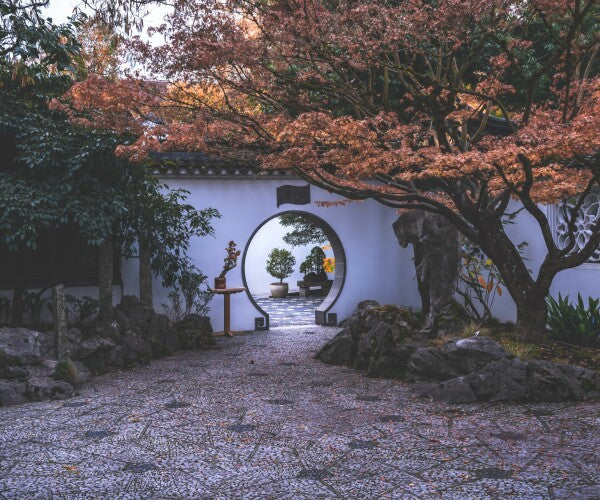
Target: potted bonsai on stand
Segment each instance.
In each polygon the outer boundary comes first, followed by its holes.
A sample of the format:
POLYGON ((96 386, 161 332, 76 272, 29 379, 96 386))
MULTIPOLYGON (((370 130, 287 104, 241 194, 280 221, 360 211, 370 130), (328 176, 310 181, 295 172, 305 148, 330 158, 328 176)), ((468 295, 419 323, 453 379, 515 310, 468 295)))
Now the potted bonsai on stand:
POLYGON ((279 283, 272 283, 270 286, 272 298, 282 298, 287 295, 289 288, 288 283, 284 283, 283 280, 292 274, 295 263, 295 259, 288 250, 275 248, 268 255, 266 270, 272 276, 279 279, 279 283))
POLYGON ((224 265, 222 270, 219 276, 214 279, 215 289, 226 289, 226 273, 232 269, 237 266, 237 260, 241 252, 236 249, 236 244, 234 241, 230 241, 226 249, 227 255, 224 261, 224 265))

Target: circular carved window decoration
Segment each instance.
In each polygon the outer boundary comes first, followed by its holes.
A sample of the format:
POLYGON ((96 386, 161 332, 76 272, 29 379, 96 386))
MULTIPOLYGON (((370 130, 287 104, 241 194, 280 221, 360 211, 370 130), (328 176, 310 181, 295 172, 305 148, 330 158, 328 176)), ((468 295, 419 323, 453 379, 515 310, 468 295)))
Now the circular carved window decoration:
MULTIPOLYGON (((591 193, 586 197, 579 210, 577 216, 574 229, 571 236, 569 229, 570 216, 568 214, 570 210, 573 210, 577 201, 574 199, 560 205, 556 211, 556 223, 555 228, 558 248, 565 248, 571 245, 572 237, 574 238, 575 244, 570 254, 575 253, 585 247, 592 234, 592 229, 600 217, 600 193, 591 193)), ((600 247, 590 257, 589 262, 600 263, 600 247)))

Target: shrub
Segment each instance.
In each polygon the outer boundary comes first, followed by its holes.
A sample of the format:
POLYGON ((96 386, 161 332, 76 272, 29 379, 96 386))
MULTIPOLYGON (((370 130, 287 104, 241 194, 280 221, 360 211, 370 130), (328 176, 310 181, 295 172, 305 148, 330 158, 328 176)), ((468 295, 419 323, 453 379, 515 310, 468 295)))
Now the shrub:
POLYGON ((99 301, 89 296, 84 296, 80 298, 66 293, 65 298, 67 309, 67 313, 71 318, 72 322, 76 324, 82 324, 97 313, 99 306, 99 301))
POLYGON ((266 271, 272 276, 279 279, 282 284, 283 279, 291 275, 293 271, 293 267, 295 264, 295 259, 288 250, 275 248, 270 253, 267 260, 266 271))
POLYGON ((587 308, 580 294, 578 296, 576 304, 571 304, 568 295, 563 298, 559 293, 558 300, 550 296, 547 298, 548 308, 548 326, 552 333, 553 337, 559 340, 571 343, 585 345, 600 345, 600 299, 595 299, 589 298, 587 308))
POLYGON ((208 305, 213 296, 211 292, 202 288, 202 286, 206 280, 205 275, 200 272, 185 272, 180 275, 179 282, 173 285, 167 296, 171 304, 162 303, 162 306, 167 316, 175 323, 179 322, 188 315, 193 313, 202 316, 208 313, 209 308, 208 305))

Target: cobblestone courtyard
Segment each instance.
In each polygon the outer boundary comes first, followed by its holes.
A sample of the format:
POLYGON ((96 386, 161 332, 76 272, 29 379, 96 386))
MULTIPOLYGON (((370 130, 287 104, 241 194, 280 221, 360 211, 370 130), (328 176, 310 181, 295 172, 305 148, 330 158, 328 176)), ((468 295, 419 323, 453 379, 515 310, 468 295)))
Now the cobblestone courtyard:
POLYGON ((450 407, 414 399, 406 383, 368 378, 347 368, 327 366, 313 359, 314 352, 337 330, 305 327, 279 329, 221 341, 212 351, 182 353, 135 370, 98 377, 82 388, 80 395, 70 400, 0 408, 0 498, 457 498, 600 498, 600 404, 463 405, 450 407))
POLYGON ((325 297, 302 297, 286 296, 288 297, 275 299, 270 297, 254 299, 263 310, 269 314, 270 322, 271 327, 289 326, 296 325, 314 325, 315 321, 315 310, 323 301, 325 297))

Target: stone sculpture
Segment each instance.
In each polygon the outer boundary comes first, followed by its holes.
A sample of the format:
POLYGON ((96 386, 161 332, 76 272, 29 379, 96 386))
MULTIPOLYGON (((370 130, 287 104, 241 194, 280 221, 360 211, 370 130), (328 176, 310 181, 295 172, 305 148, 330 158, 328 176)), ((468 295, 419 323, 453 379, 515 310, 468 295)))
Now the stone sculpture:
POLYGON ((442 216, 417 209, 409 211, 403 212, 393 224, 393 228, 400 245, 404 248, 409 244, 413 244, 417 283, 422 302, 422 309, 425 316, 423 331, 431 336, 436 336, 438 325, 438 313, 452 302, 458 271, 459 252, 458 235, 458 230, 442 216))

